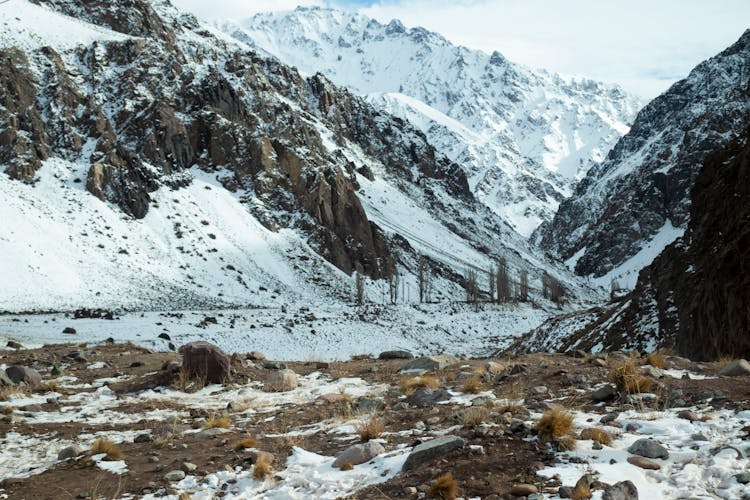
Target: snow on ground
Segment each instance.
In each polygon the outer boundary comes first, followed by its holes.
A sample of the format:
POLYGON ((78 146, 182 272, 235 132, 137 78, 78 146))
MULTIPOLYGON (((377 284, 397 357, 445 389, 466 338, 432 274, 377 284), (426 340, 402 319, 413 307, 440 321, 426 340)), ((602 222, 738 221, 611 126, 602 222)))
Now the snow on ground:
MULTIPOLYGON (((746 498, 750 493, 750 485, 742 485, 733 476, 738 473, 747 471, 750 466, 744 428, 750 418, 750 411, 715 410, 711 408, 694 408, 690 409, 705 417, 705 421, 692 422, 676 417, 681 408, 665 411, 623 411, 616 420, 626 431, 621 431, 611 445, 599 450, 592 449, 593 441, 579 441, 577 450, 560 454, 561 463, 544 469, 538 474, 545 477, 559 475, 563 485, 573 486, 583 474, 597 473, 600 481, 611 484, 629 479, 637 487, 640 498, 654 499, 715 498, 731 499, 746 498), (661 465, 661 471, 648 471, 626 462, 629 456, 628 447, 640 438, 653 438, 666 447, 669 452, 669 459, 653 459, 661 465)), ((574 424, 578 430, 598 425, 601 414, 574 412, 574 424)), ((595 492, 593 499, 601 500, 601 492, 595 492)), ((560 498, 555 495, 548 495, 544 498, 560 498)), ((603 427, 612 432, 618 429, 603 427)))

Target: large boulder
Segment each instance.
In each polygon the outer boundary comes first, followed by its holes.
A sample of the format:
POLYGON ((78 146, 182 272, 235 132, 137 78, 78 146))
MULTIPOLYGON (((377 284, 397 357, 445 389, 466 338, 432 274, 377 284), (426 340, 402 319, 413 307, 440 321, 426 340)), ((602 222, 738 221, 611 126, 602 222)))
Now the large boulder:
POLYGON ((18 384, 23 383, 29 385, 38 385, 42 383, 42 377, 35 369, 16 365, 8 367, 5 371, 8 377, 13 383, 18 384))
POLYGON ((402 468, 403 471, 407 471, 412 470, 434 459, 442 456, 454 450, 463 448, 465 441, 461 438, 457 436, 443 436, 421 444, 415 447, 407 458, 402 468))
POLYGON ((447 401, 451 399, 451 395, 446 389, 440 389, 420 388, 410 397, 410 403, 415 406, 422 407, 429 407, 443 401, 447 401))
POLYGON ((750 363, 744 359, 739 359, 731 362, 722 368, 719 372, 720 375, 733 377, 740 376, 746 376, 750 375, 750 363))
POLYGON ((642 438, 634 442, 627 450, 632 454, 648 458, 656 458, 667 459, 669 456, 668 450, 658 442, 652 439, 642 438))
POLYGON ((413 354, 407 351, 401 350, 392 350, 390 351, 385 351, 380 353, 379 359, 383 360, 404 359, 409 360, 414 358, 413 354))
POLYGON ((8 376, 5 371, 5 370, 0 369, 0 387, 7 386, 11 386, 15 385, 15 384, 8 376))
POLYGON ((270 373, 266 379, 264 387, 266 391, 283 392, 292 390, 298 387, 299 383, 297 374, 293 371, 289 369, 283 369, 270 373))
POLYGON ((367 462, 385 451, 384 447, 380 444, 374 441, 368 441, 367 443, 357 444, 346 449, 338 455, 332 466, 336 468, 339 468, 346 464, 357 465, 367 462))
POLYGON ((448 355, 436 355, 434 356, 420 357, 407 362, 401 369, 401 371, 421 370, 428 371, 440 370, 445 368, 448 366, 457 362, 455 357, 448 355))
POLYGON ((221 383, 231 377, 231 365, 229 356, 218 347, 210 343, 203 341, 196 341, 184 345, 179 348, 179 353, 183 355, 182 368, 190 378, 205 378, 206 382, 217 383, 221 383))

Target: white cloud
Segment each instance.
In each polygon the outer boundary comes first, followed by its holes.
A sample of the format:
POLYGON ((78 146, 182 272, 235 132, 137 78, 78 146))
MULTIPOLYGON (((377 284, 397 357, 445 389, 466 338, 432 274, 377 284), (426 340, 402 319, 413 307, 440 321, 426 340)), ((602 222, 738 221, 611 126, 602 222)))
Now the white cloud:
MULTIPOLYGON (((588 0, 380 0, 359 11, 384 22, 397 17, 408 26, 422 26, 440 33, 453 42, 490 52, 496 49, 515 62, 559 72, 585 75, 597 79, 619 83, 629 90, 647 97, 653 97, 684 76, 697 64, 731 44, 749 27, 750 1, 746 0, 631 0, 624 2, 588 0)), ((187 0, 175 0, 176 4, 208 19, 220 17, 243 18, 261 10, 287 10, 297 5, 346 4, 345 0, 187 0)))

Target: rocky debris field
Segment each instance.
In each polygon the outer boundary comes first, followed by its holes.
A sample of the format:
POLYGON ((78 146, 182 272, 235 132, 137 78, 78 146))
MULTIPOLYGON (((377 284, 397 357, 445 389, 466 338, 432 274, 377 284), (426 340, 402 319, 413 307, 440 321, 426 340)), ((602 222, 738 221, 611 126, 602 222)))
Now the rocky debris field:
POLYGON ((32 350, 12 341, 0 354, 0 499, 106 498, 231 499, 376 498, 575 498, 579 499, 750 498, 750 443, 748 363, 737 359, 705 365, 664 353, 536 354, 485 359, 459 359, 446 355, 418 358, 403 350, 337 362, 285 362, 268 360, 259 352, 227 354, 211 344, 194 342, 174 352, 156 352, 130 344, 109 342, 98 344, 59 344, 32 350))

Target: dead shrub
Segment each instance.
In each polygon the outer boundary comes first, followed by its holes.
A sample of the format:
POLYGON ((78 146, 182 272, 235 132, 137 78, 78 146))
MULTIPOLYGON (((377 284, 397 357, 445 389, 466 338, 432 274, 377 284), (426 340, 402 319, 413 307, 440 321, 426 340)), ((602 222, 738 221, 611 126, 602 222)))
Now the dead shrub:
POLYGON ((104 438, 100 437, 92 443, 91 452, 92 455, 105 454, 104 461, 118 461, 123 460, 124 456, 117 444, 104 438))
POLYGON ((347 463, 342 464, 340 468, 341 471, 348 471, 353 470, 354 467, 352 463, 350 462, 345 462, 347 463))
POLYGON ((647 355, 645 359, 645 363, 653 367, 663 369, 666 367, 666 356, 660 351, 656 351, 647 355))
POLYGON ((545 412, 537 423, 536 428, 541 441, 546 442, 557 440, 562 437, 569 434, 572 430, 573 418, 572 414, 560 408, 554 408, 545 412))
POLYGON ((587 482, 583 481, 579 481, 575 486, 571 493, 571 500, 586 500, 592 498, 592 494, 590 488, 587 482))
POLYGON ((246 437, 234 444, 233 449, 236 451, 240 451, 251 448, 255 448, 257 444, 257 440, 252 437, 246 437))
POLYGON ((482 391, 484 383, 479 375, 473 375, 465 380, 462 385, 461 391, 467 394, 476 394, 482 391))
POLYGON ((485 407, 472 407, 465 410, 461 413, 461 421, 463 426, 468 428, 475 427, 479 425, 483 422, 487 420, 489 415, 489 410, 485 407))
POLYGON ((256 480, 260 481, 265 479, 270 476, 273 472, 272 464, 266 455, 261 454, 258 458, 253 467, 253 476, 256 480))
POLYGON ((429 497, 441 500, 455 500, 458 496, 458 486, 457 482, 451 473, 449 472, 438 477, 429 488, 427 493, 429 497))
POLYGON ((596 442, 600 444, 610 446, 614 438, 612 434, 604 429, 596 428, 587 428, 580 432, 580 440, 591 440, 596 442))
POLYGON ((232 424, 231 420, 227 415, 221 416, 217 416, 213 414, 209 416, 206 422, 202 428, 204 430, 215 428, 222 428, 227 429, 231 428, 232 424))
POLYGON ((356 428, 362 442, 366 442, 377 438, 384 432, 385 428, 383 420, 373 415, 368 420, 357 423, 356 428))
POLYGON ((399 388, 403 394, 408 395, 412 394, 421 388, 437 389, 440 385, 437 377, 428 375, 423 375, 421 376, 410 376, 402 377, 399 382, 399 388))
POLYGON ((652 389, 653 383, 651 379, 643 375, 633 359, 627 359, 613 365, 609 373, 609 380, 617 386, 618 390, 623 391, 629 394, 634 394, 648 392, 652 389))
POLYGON ((577 447, 578 444, 576 439, 573 436, 567 435, 561 437, 554 441, 555 447, 558 452, 563 452, 574 451, 577 447))

